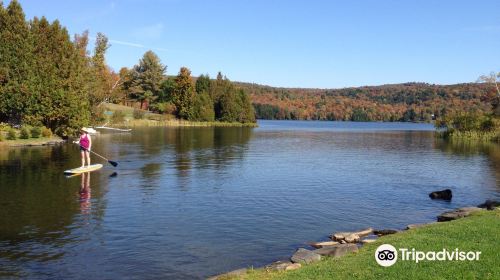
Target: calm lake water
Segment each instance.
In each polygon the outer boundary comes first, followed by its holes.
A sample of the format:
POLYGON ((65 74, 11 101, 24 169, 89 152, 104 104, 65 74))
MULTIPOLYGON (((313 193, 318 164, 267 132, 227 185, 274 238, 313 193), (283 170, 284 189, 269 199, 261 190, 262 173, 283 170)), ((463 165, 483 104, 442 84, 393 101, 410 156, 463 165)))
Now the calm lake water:
MULTIPOLYGON (((479 204, 485 200, 500 198, 500 148, 496 145, 472 145, 447 143, 435 138, 432 124, 274 121, 261 121, 258 128, 139 128, 130 133, 104 133, 93 138, 95 151, 119 163, 117 169, 106 163, 105 167, 89 176, 63 177, 64 170, 80 166, 79 150, 73 143, 52 147, 0 149, 0 277, 13 277, 55 279, 196 279, 247 266, 258 267, 274 261, 287 258, 299 247, 310 241, 326 240, 328 235, 337 231, 357 230, 370 226, 377 228, 404 228, 407 224, 434 221, 437 214, 452 208, 479 204), (428 193, 446 188, 453 189, 453 200, 449 202, 429 200, 428 193), (80 194, 81 185, 85 187, 89 179, 90 193, 80 194)), ((94 156, 94 162, 104 162, 94 156)))

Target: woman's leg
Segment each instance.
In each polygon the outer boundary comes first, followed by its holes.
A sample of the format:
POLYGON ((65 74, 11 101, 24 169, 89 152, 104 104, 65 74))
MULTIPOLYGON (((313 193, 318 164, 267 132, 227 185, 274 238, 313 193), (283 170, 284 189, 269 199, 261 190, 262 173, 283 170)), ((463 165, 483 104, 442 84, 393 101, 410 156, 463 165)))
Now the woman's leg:
POLYGON ((85 165, 85 151, 81 151, 81 163, 82 163, 81 167, 83 168, 85 165))
POLYGON ((85 151, 86 156, 87 160, 88 167, 89 166, 91 165, 90 158, 90 152, 89 151, 85 151))

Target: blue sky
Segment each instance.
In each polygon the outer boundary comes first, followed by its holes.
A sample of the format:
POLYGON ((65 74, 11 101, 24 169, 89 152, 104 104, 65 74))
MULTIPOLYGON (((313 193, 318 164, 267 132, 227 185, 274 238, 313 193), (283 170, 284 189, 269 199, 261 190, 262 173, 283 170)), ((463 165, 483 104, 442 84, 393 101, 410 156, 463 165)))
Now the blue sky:
MULTIPOLYGON (((93 38, 98 31, 104 33, 110 40, 111 45, 106 57, 109 65, 117 71, 123 66, 133 67, 148 49, 153 50, 168 67, 167 74, 176 76, 181 66, 187 66, 195 76, 206 73, 213 77, 221 70, 230 80, 288 87, 336 88, 352 86, 375 85, 416 81, 440 84, 449 84, 476 81, 478 76, 500 70, 500 0, 456 1, 441 0, 431 1, 393 1, 377 0, 354 1, 204 0, 108 0, 69 1, 65 0, 20 0, 27 18, 45 16, 51 21, 57 19, 73 34, 88 30, 93 38)), ((4 1, 5 6, 11 1, 4 1)))

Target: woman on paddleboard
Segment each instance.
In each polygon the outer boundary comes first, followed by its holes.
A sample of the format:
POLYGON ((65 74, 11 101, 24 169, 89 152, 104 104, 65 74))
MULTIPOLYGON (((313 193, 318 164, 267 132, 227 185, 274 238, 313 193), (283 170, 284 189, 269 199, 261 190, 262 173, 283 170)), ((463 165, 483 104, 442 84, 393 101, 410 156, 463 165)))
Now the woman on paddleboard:
POLYGON ((84 127, 80 130, 81 134, 79 140, 77 143, 80 145, 81 156, 81 160, 82 164, 81 168, 85 167, 85 158, 87 161, 87 165, 90 166, 90 154, 92 143, 91 138, 89 134, 89 129, 85 127, 84 127))

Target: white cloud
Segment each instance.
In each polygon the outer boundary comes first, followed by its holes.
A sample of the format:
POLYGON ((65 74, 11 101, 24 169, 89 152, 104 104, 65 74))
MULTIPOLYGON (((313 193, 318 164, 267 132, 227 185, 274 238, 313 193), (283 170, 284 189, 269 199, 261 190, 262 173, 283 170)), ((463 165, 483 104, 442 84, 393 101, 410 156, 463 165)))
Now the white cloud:
POLYGON ((144 45, 135 43, 122 41, 109 39, 109 42, 115 44, 128 46, 140 48, 147 48, 144 45))
POLYGON ((141 44, 130 42, 123 41, 111 39, 107 40, 111 43, 111 45, 115 44, 120 45, 133 47, 138 48, 155 50, 160 51, 167 51, 169 50, 165 48, 153 47, 149 47, 141 44))

